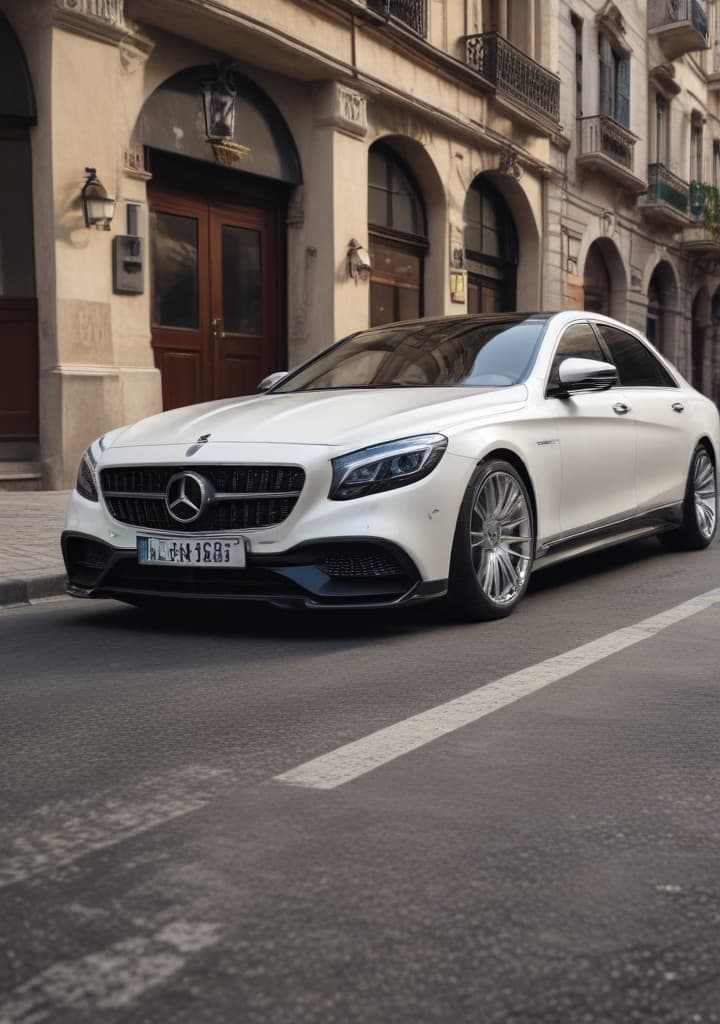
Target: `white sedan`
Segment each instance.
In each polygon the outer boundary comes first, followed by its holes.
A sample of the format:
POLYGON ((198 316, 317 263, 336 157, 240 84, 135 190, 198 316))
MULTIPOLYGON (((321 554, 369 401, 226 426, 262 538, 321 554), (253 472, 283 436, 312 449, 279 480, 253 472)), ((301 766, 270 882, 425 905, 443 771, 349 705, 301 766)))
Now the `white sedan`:
POLYGON ((395 606, 442 598, 455 614, 475 620, 505 617, 524 595, 532 570, 629 539, 655 534, 670 548, 701 549, 712 543, 717 523, 717 460, 720 449, 719 411, 636 331, 607 317, 583 312, 433 318, 369 329, 344 339, 288 374, 274 374, 260 394, 168 411, 110 433, 91 444, 82 459, 62 541, 71 595, 87 598, 111 596, 140 605, 171 597, 257 600, 286 607, 335 608, 395 606))

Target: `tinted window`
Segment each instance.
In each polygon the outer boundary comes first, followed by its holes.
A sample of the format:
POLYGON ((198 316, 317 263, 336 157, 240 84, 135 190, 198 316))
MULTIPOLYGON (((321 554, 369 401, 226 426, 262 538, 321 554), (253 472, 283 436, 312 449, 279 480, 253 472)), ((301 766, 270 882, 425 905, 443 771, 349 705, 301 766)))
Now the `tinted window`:
POLYGON ((673 387, 677 386, 665 369, 645 346, 638 339, 624 331, 604 324, 598 324, 599 330, 610 351, 613 360, 617 367, 621 385, 626 386, 654 386, 673 387))
POLYGON ((571 326, 564 332, 556 350, 551 369, 548 385, 554 387, 560 384, 559 367, 562 361, 569 358, 577 358, 590 359, 606 363, 607 359, 590 324, 582 323, 571 326))
POLYGON ((313 389, 396 387, 444 387, 448 386, 489 387, 511 386, 524 379, 532 367, 547 318, 485 320, 459 317, 447 320, 407 323, 360 333, 339 343, 296 372, 277 389, 274 393, 313 389))

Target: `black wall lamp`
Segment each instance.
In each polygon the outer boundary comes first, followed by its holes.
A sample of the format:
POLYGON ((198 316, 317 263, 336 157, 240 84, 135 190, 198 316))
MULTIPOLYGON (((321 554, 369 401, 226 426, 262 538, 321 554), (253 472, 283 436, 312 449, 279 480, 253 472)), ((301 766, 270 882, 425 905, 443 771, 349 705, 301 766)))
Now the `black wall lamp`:
POLYGON ((109 231, 115 210, 115 198, 111 197, 96 175, 96 168, 85 167, 87 179, 82 189, 81 195, 85 222, 86 227, 94 227, 99 230, 109 231))

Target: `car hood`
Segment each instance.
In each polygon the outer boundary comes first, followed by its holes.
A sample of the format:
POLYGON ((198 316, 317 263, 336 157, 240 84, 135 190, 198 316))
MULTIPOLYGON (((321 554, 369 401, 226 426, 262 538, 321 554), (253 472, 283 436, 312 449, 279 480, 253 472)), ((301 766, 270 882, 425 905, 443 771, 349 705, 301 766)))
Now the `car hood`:
POLYGON ((111 448, 160 445, 193 444, 206 434, 212 443, 265 443, 346 446, 357 441, 362 446, 410 434, 446 429, 468 418, 498 415, 505 409, 525 403, 528 390, 522 385, 502 388, 435 388, 351 389, 258 395, 217 401, 173 410, 148 418, 120 431, 112 439, 111 448))

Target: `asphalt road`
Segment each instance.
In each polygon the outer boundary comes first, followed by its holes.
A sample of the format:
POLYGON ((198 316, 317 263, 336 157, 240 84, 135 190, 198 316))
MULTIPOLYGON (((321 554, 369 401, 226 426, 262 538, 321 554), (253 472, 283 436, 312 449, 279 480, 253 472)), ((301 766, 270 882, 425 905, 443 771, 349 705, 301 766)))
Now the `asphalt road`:
POLYGON ((178 618, 155 617, 108 602, 59 601, 0 613, 0 1024, 223 1024, 472 1022, 476 1024, 706 1024, 720 1020, 720 601, 686 602, 720 587, 720 544, 698 554, 668 554, 653 539, 539 573, 513 617, 490 625, 443 624, 426 612, 361 615, 291 614, 234 607, 223 613, 188 611, 178 618), (329 789, 326 761, 313 768, 319 786, 290 784, 278 777, 338 749, 353 777, 329 789), (371 752, 360 740, 385 729, 371 752), (410 725, 405 720, 444 705, 410 725))

